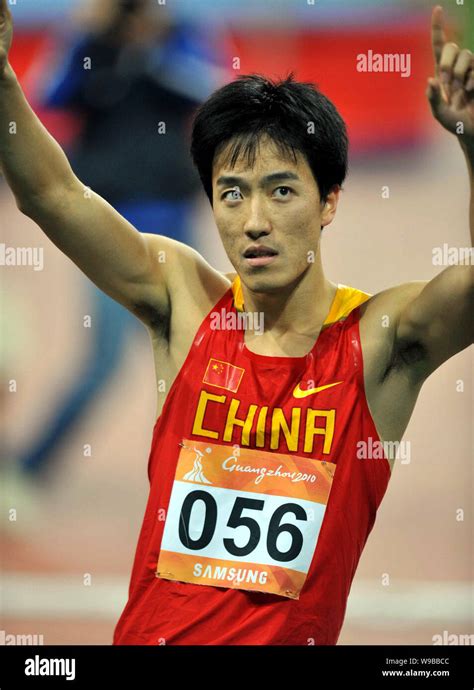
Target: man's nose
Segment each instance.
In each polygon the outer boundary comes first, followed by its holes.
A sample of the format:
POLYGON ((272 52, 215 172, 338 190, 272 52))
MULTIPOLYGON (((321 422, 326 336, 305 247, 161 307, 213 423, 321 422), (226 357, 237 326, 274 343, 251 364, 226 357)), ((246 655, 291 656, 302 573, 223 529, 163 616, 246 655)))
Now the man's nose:
POLYGON ((257 239, 261 236, 270 234, 272 228, 270 220, 265 212, 264 205, 256 199, 251 202, 250 209, 250 213, 245 223, 244 229, 247 236, 252 239, 257 239))

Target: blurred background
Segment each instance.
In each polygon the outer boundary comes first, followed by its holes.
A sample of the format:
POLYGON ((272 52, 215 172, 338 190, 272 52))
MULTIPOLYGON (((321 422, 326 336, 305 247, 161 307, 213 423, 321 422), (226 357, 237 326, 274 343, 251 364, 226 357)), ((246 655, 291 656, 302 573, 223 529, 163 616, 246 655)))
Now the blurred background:
MULTIPOLYGON (((430 40, 431 3, 424 0, 271 0, 200 0, 169 0, 165 3, 110 0, 24 0, 11 7, 16 26, 11 61, 33 109, 66 151, 79 178, 113 204, 142 231, 169 235, 193 245, 220 271, 232 270, 221 246, 211 209, 188 158, 189 135, 193 110, 218 87, 241 74, 258 72, 274 78, 293 70, 297 80, 314 82, 337 106, 348 126, 351 144, 349 173, 335 220, 322 237, 323 261, 328 278, 373 293, 410 280, 429 280, 445 267, 432 264, 434 249, 469 246, 467 167, 457 141, 433 120, 425 95, 427 78, 433 74, 430 40), (410 55, 410 75, 356 71, 357 55, 367 52, 410 55), (157 122, 166 122, 166 137, 157 133, 157 122)), ((148 495, 147 463, 156 406, 152 351, 145 328, 125 310, 100 293, 27 217, 21 215, 6 184, 0 179, 0 240, 7 247, 34 247, 43 251, 44 268, 2 265, 1 354, 2 507, 0 529, 2 630, 7 634, 42 635, 44 644, 110 644, 114 627, 126 601, 131 566, 148 495), (83 327, 89 315, 93 328, 83 327)), ((398 461, 354 580, 339 644, 432 644, 435 635, 473 635, 473 526, 472 347, 448 361, 425 383, 404 438, 411 445, 410 463, 398 461)), ((473 49, 474 23, 467 3, 445 0, 452 39, 473 49)))

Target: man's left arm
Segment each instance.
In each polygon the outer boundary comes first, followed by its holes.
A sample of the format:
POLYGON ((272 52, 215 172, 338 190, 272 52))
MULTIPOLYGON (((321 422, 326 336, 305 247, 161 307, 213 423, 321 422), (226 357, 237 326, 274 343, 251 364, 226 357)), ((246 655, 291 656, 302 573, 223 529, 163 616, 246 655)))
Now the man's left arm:
MULTIPOLYGON (((474 266, 470 264, 449 267, 425 285, 417 295, 399 313, 395 332, 396 348, 401 353, 415 343, 421 355, 413 368, 418 378, 424 379, 446 360, 467 347, 474 342, 474 266)), ((469 216, 471 240, 471 248, 474 243, 474 54, 469 50, 461 50, 456 43, 447 43, 442 9, 438 6, 433 9, 432 22, 432 40, 436 77, 429 79, 426 93, 434 116, 442 126, 457 137, 466 159, 470 184, 470 199, 469 216)))

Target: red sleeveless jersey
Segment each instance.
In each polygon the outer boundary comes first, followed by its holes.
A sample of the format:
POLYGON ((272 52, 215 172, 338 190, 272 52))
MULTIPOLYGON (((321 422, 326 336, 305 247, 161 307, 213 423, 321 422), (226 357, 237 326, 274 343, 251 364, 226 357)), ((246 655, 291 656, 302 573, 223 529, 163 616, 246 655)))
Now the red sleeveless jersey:
POLYGON ((148 467, 150 493, 133 565, 128 600, 114 632, 114 644, 252 645, 334 645, 338 640, 354 573, 391 475, 388 460, 363 451, 380 442, 365 396, 359 328, 360 306, 370 295, 340 283, 329 314, 311 351, 302 357, 274 357, 255 354, 244 343, 245 319, 239 277, 203 320, 184 363, 169 392, 154 429, 148 467))

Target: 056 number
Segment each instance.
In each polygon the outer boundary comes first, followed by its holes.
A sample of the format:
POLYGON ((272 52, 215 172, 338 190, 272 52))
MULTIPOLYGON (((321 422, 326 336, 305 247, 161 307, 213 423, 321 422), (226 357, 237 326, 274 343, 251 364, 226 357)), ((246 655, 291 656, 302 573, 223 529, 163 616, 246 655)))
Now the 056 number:
MULTIPOLYGON (((214 535, 217 526, 218 508, 217 503, 212 495, 202 490, 197 490, 189 493, 184 500, 181 510, 179 522, 179 537, 181 542, 187 549, 200 550, 208 546, 214 535), (191 513, 196 501, 203 501, 205 508, 205 515, 201 535, 195 539, 191 539, 189 532, 191 513)), ((285 503, 278 507, 273 513, 269 522, 266 540, 266 545, 269 556, 274 560, 282 562, 288 562, 293 560, 299 555, 303 546, 303 535, 295 524, 281 522, 285 514, 291 513, 299 520, 307 521, 307 514, 301 506, 295 503, 285 503), (281 551, 277 545, 278 537, 285 532, 291 536, 291 546, 285 551, 281 551)), ((249 540, 244 546, 238 546, 234 539, 224 538, 223 542, 226 549, 232 556, 247 556, 256 548, 261 538, 261 530, 257 520, 249 516, 241 515, 244 509, 263 511, 264 501, 260 499, 253 499, 240 496, 236 498, 226 527, 234 528, 245 526, 249 531, 249 540)))

